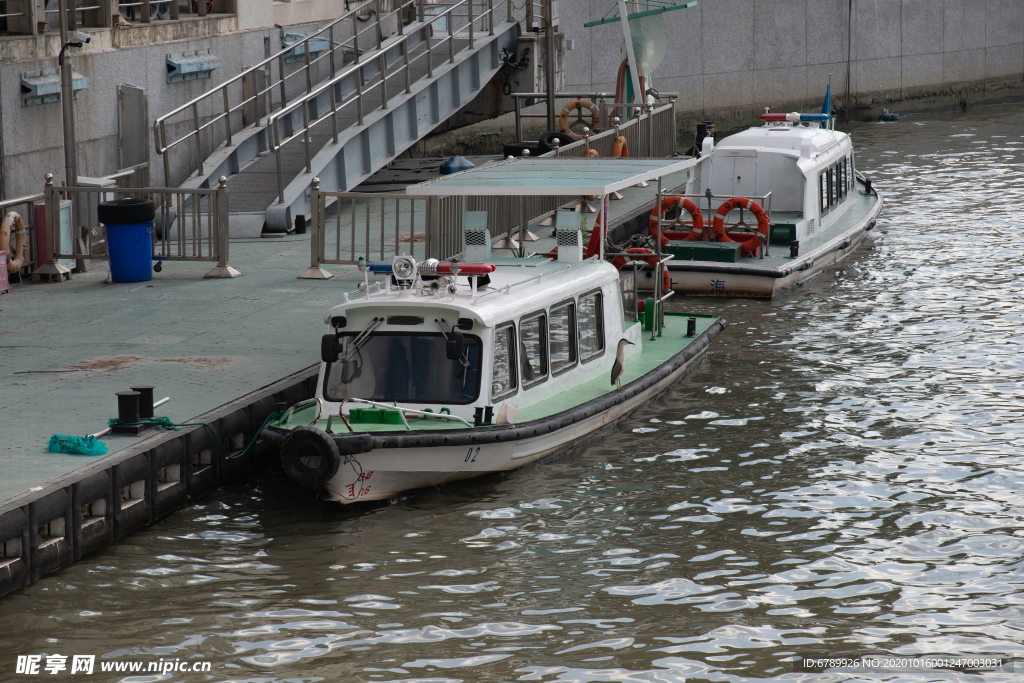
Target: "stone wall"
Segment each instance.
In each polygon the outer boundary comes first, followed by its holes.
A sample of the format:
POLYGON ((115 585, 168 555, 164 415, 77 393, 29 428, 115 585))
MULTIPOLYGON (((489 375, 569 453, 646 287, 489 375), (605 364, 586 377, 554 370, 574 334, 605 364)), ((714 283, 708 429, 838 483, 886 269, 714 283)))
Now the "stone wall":
MULTIPOLYGON (((664 14, 668 48, 663 64, 654 72, 654 86, 661 91, 679 91, 680 122, 714 118, 720 131, 749 122, 768 105, 775 111, 820 109, 830 73, 834 105, 841 113, 846 105, 848 65, 850 107, 856 117, 875 115, 883 108, 932 109, 1017 97, 1024 93, 1024 3, 1019 0, 698 0, 697 6, 664 14)), ((582 24, 602 17, 612 1, 560 0, 561 29, 574 48, 565 54, 565 88, 570 91, 613 91, 623 35, 618 23, 585 29, 582 24)))

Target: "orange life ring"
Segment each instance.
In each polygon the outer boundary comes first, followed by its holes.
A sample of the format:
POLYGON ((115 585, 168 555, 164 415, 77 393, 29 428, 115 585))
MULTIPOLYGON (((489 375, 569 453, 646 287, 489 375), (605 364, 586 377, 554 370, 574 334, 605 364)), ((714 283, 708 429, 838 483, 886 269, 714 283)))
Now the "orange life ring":
POLYGON ((0 250, 8 253, 7 269, 10 274, 15 274, 20 271, 26 258, 27 236, 27 231, 22 219, 18 213, 11 211, 6 214, 0 223, 0 250), (16 239, 13 253, 10 246, 10 239, 13 225, 16 239))
MULTIPOLYGON (((660 213, 663 217, 669 208, 679 206, 689 214, 692 222, 692 227, 689 232, 682 230, 662 230, 663 242, 671 240, 703 240, 704 217, 701 211, 693 201, 678 195, 673 195, 663 198, 660 207, 660 213)), ((659 207, 655 207, 651 212, 649 219, 649 226, 651 234, 656 237, 658 233, 658 227, 659 207)))
POLYGON ((582 120, 582 114, 584 109, 589 109, 591 116, 591 130, 595 132, 599 130, 600 112, 597 106, 588 100, 581 98, 577 98, 572 100, 564 106, 559 116, 559 126, 561 131, 571 136, 577 140, 581 139, 580 135, 573 132, 568 122, 568 118, 571 112, 576 110, 578 115, 576 123, 582 120))
MULTIPOLYGON (((656 271, 658 263, 656 252, 646 248, 637 248, 626 248, 626 253, 631 261, 642 260, 649 266, 656 271)), ((663 291, 668 292, 671 288, 671 278, 667 267, 663 267, 663 291)), ((617 256, 610 261, 620 272, 627 264, 627 257, 617 256)))
POLYGON ((612 152, 612 156, 623 158, 628 158, 628 145, 625 136, 619 136, 614 143, 612 152))
POLYGON ((745 257, 756 257, 760 249, 767 241, 769 230, 769 219, 765 211, 757 202, 745 197, 733 197, 722 204, 718 209, 712 221, 712 232, 720 237, 718 241, 738 241, 743 244, 741 255, 745 257), (753 213, 757 220, 758 230, 746 239, 731 239, 726 235, 724 221, 726 217, 733 209, 744 208, 753 213))

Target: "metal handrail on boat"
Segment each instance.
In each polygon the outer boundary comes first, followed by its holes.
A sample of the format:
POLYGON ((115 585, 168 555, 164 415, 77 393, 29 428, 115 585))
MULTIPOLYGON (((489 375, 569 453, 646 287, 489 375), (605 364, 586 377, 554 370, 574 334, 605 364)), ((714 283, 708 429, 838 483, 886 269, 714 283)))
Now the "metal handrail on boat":
MULTIPOLYGON (((707 220, 709 224, 718 209, 712 209, 712 201, 716 199, 725 200, 717 206, 738 195, 679 194, 667 192, 663 192, 658 194, 658 205, 660 206, 665 197, 674 196, 696 200, 707 199, 707 220)), ((758 201, 766 213, 770 224, 772 211, 771 206, 773 193, 770 191, 763 195, 747 195, 748 199, 758 201)), ((771 235, 769 226, 769 234, 765 240, 765 256, 770 256, 770 241, 771 235)), ((740 223, 736 227, 743 229, 750 229, 743 221, 743 210, 740 206, 740 223)), ((699 209, 701 204, 695 201, 699 209)), ((703 214, 703 209, 700 209, 703 214)))
POLYGON ((473 427, 473 425, 463 418, 453 415, 398 407, 397 405, 378 402, 366 399, 354 398, 347 398, 342 400, 339 406, 339 415, 351 432, 355 432, 342 411, 345 403, 352 402, 357 402, 381 408, 397 410, 406 429, 410 431, 412 429, 406 418, 406 413, 420 416, 426 418, 443 419, 451 421, 455 421, 463 423, 467 427, 473 427))

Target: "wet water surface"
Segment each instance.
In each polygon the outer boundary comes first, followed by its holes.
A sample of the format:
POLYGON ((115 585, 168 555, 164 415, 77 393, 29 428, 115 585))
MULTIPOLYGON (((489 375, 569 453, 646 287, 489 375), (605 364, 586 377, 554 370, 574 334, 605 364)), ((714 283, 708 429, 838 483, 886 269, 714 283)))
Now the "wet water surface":
POLYGON ((1024 368, 1021 207, 1024 203, 1024 107, 999 107, 953 116, 904 117, 899 123, 852 126, 859 164, 887 197, 873 243, 808 286, 774 302, 698 300, 687 308, 722 314, 731 324, 699 366, 665 396, 574 455, 437 491, 417 492, 391 506, 356 511, 324 506, 276 473, 224 490, 0 602, 0 680, 31 680, 13 675, 16 654, 97 655, 97 673, 71 679, 146 681, 661 681, 1016 681, 1024 677, 1024 660, 974 674, 887 662, 925 656, 1003 658, 1020 653, 1024 639, 1024 368), (99 662, 210 662, 209 673, 100 674, 99 662), (875 671, 805 670, 803 657, 878 657, 875 671))

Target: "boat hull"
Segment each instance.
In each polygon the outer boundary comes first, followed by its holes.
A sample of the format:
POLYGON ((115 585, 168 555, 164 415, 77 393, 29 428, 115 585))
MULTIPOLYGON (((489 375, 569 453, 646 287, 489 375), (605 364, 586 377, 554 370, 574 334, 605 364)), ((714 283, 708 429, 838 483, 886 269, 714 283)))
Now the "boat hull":
MULTIPOLYGON (((724 320, 718 320, 665 363, 624 386, 621 392, 615 391, 557 414, 519 424, 464 429, 408 432, 400 431, 332 435, 344 459, 338 471, 323 487, 323 495, 329 500, 345 504, 392 499, 403 492, 471 478, 490 473, 511 470, 576 447, 666 390, 683 375, 706 350, 710 342, 725 326, 724 320)), ((288 432, 268 427, 263 436, 271 441, 283 442, 288 432)))

